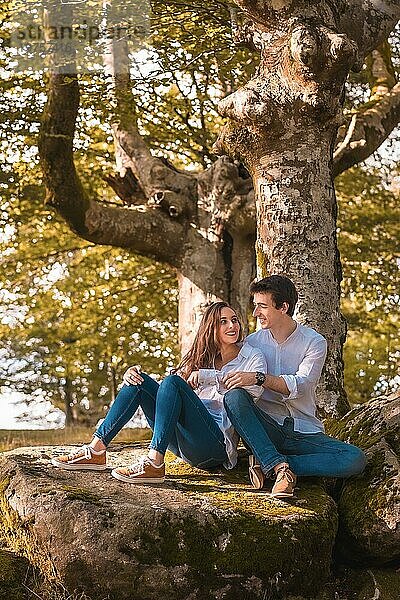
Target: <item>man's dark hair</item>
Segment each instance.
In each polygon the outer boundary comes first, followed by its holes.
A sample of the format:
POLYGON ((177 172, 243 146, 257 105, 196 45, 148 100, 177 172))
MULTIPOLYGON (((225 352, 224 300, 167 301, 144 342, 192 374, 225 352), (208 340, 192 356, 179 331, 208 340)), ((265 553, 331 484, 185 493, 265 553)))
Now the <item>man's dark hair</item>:
POLYGON ((253 296, 256 293, 270 293, 272 297, 274 304, 277 309, 281 308, 285 302, 288 303, 289 307, 287 313, 289 316, 293 316, 296 304, 298 300, 298 294, 293 282, 288 277, 281 275, 273 275, 254 282, 250 286, 250 292, 253 296))

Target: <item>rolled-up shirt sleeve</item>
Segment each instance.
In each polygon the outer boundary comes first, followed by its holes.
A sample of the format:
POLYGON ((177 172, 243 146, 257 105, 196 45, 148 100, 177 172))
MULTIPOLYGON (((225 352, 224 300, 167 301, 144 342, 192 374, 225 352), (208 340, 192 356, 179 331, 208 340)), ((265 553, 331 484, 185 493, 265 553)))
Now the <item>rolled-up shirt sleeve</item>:
POLYGON ((327 341, 322 337, 312 342, 298 368, 297 372, 293 375, 282 374, 281 376, 284 380, 289 391, 289 395, 283 396, 282 400, 287 401, 307 395, 308 391, 311 387, 315 387, 321 375, 322 369, 326 358, 327 350, 327 341))

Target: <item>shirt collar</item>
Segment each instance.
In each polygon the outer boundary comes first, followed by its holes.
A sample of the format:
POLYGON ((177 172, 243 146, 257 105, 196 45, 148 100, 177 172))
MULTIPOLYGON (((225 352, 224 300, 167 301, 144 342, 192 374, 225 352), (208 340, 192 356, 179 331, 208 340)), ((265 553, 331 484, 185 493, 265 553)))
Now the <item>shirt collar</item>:
POLYGON ((275 345, 280 346, 281 346, 295 339, 298 335, 302 326, 296 321, 295 320, 296 325, 296 327, 292 333, 282 342, 280 343, 276 341, 276 340, 269 329, 265 330, 263 330, 265 333, 272 341, 275 345))

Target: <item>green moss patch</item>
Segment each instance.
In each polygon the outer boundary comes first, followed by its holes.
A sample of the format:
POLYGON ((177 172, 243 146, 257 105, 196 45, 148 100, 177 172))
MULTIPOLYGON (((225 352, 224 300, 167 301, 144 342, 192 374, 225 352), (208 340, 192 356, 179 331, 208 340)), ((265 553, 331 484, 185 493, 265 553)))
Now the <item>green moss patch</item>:
POLYGON ((84 488, 77 487, 64 485, 62 489, 66 492, 67 499, 72 500, 77 500, 88 503, 98 505, 100 504, 101 496, 88 489, 84 488))

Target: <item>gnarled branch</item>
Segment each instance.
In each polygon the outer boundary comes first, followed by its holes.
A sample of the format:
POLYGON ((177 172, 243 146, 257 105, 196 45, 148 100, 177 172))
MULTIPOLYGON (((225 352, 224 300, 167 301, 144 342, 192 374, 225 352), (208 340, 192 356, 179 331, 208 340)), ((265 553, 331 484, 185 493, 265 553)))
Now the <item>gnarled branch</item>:
POLYGON ((382 96, 369 107, 353 115, 348 131, 343 142, 339 145, 334 154, 333 171, 335 177, 352 166, 363 161, 371 155, 383 142, 393 130, 400 121, 400 82, 388 92, 382 96))

